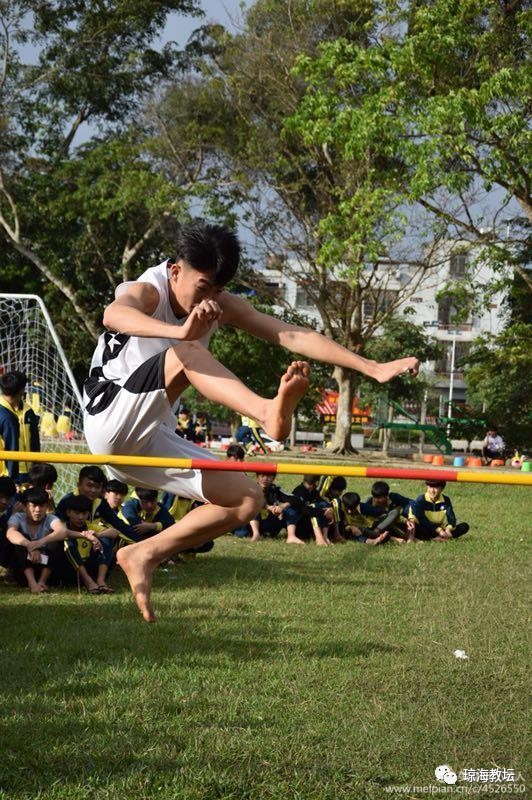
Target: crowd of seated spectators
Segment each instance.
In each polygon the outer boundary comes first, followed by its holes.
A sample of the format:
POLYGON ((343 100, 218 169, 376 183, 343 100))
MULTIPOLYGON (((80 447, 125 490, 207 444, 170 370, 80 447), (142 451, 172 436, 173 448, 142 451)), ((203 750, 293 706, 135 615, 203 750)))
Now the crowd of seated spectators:
POLYGON ((264 506, 259 515, 246 526, 233 532, 236 536, 256 542, 263 538, 277 538, 285 529, 286 543, 303 544, 313 540, 319 546, 330 546, 349 541, 375 546, 392 542, 397 544, 420 543, 428 541, 443 542, 458 538, 469 531, 468 523, 457 523, 451 500, 448 495, 443 494, 446 482, 438 480, 426 480, 424 492, 413 499, 391 491, 386 481, 376 481, 372 486, 370 495, 364 502, 355 491, 346 491, 347 483, 343 476, 320 478, 314 475, 305 475, 302 482, 289 493, 275 483, 275 474, 270 473, 257 473, 257 482, 264 494, 264 506))
MULTIPOLYGON (((92 595, 110 594, 114 591, 108 580, 119 547, 156 535, 184 517, 198 502, 166 493, 160 498, 157 490, 129 486, 117 480, 109 480, 98 466, 81 467, 76 486, 56 503, 53 490, 58 476, 53 464, 31 464, 26 483, 17 485, 11 477, 0 477, 0 563, 14 582, 36 594, 48 591, 50 586, 76 586, 92 595)), ((321 478, 308 474, 289 493, 275 482, 275 472, 257 473, 256 480, 264 495, 264 505, 259 514, 247 525, 232 532, 236 536, 254 543, 264 538, 279 538, 284 531, 286 543, 304 545, 311 541, 322 548, 348 542, 377 546, 389 543, 446 542, 464 535, 470 529, 466 522, 458 523, 449 496, 443 493, 445 481, 427 480, 424 492, 413 499, 392 491, 384 480, 372 484, 370 496, 363 501, 356 491, 347 491, 347 480, 341 476, 321 478)), ((200 547, 175 554, 162 565, 163 569, 180 561, 186 561, 211 550, 215 542, 209 541, 200 547)), ((245 453, 241 445, 231 445, 226 453, 229 461, 243 461, 245 453)))

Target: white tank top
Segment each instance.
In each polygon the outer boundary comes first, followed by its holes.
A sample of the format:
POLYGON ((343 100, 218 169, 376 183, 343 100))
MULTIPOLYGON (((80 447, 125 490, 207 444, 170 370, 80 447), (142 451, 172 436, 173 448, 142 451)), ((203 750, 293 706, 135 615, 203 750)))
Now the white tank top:
MULTIPOLYGON (((167 338, 130 336, 108 331, 100 335, 91 363, 90 375, 97 374, 100 380, 109 380, 121 386, 136 369, 150 358, 167 349, 180 344, 179 340, 167 338)), ((168 285, 170 261, 166 260, 157 266, 147 270, 138 278, 137 282, 151 283, 158 290, 159 303, 150 317, 174 325, 182 325, 187 318, 176 319, 170 304, 168 285)), ((215 322, 208 333, 199 340, 207 347, 211 337, 219 324, 215 322)), ((134 282, 126 282, 119 285, 114 293, 118 299, 134 282)))

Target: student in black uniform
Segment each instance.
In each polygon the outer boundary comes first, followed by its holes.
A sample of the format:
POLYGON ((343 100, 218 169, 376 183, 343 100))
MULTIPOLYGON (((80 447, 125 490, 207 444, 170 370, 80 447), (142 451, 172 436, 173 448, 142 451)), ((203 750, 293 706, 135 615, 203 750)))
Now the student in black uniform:
POLYGON ((318 489, 319 476, 311 475, 304 475, 302 483, 294 488, 293 495, 301 500, 302 506, 300 520, 296 523, 295 539, 289 540, 295 543, 303 543, 314 536, 317 545, 326 546, 330 544, 327 533, 329 524, 325 515, 325 509, 330 508, 330 504, 323 499, 318 489))
POLYGON ((421 494, 412 501, 409 512, 409 521, 414 527, 416 537, 422 540, 428 540, 438 542, 446 542, 460 537, 469 531, 468 523, 457 523, 451 500, 443 491, 446 485, 446 481, 426 480, 426 494, 421 494))
POLYGON ((95 595, 111 593, 98 585, 91 575, 98 572, 98 561, 97 554, 102 551, 102 546, 94 532, 89 532, 87 526, 92 510, 92 503, 90 499, 82 495, 70 494, 65 499, 63 508, 67 521, 68 532, 91 534, 91 536, 75 537, 69 536, 65 541, 64 546, 67 563, 82 582, 89 594, 95 595))
POLYGON ((67 498, 73 495, 81 495, 86 497, 92 502, 92 509, 88 522, 88 527, 97 534, 102 546, 102 550, 99 554, 99 564, 97 580, 98 585, 102 591, 109 592, 113 591, 107 583, 107 575, 110 567, 113 563, 116 541, 118 537, 127 544, 140 541, 142 537, 110 507, 108 503, 102 496, 105 489, 106 481, 105 474, 98 466, 84 466, 79 473, 76 491, 65 495, 58 504, 56 511, 57 516, 66 522, 65 503, 67 498))
POLYGON ((377 522, 382 531, 382 523, 389 535, 388 540, 401 544, 412 538, 410 529, 407 524, 407 520, 411 499, 395 492, 390 492, 389 484, 384 481, 375 481, 371 489, 371 496, 364 502, 360 504, 361 513, 372 522, 373 527, 377 522))
POLYGON ((16 485, 14 481, 6 475, 0 478, 0 567, 9 568, 13 558, 13 546, 7 539, 7 524, 9 519, 13 512, 13 507, 16 500, 16 485))
POLYGON ((122 508, 122 513, 128 524, 135 528, 136 532, 145 538, 159 533, 174 523, 174 519, 162 503, 158 502, 158 491, 136 486, 131 496, 124 504, 122 508))
POLYGON ((342 514, 341 497, 347 486, 346 479, 342 476, 325 476, 320 480, 319 487, 320 494, 329 507, 324 512, 328 526, 327 531, 326 542, 328 545, 345 542, 342 532, 343 519, 342 514))
POLYGON ((250 541, 257 542, 263 537, 277 538, 282 529, 286 528, 288 536, 292 539, 295 535, 295 529, 301 515, 301 501, 293 495, 285 492, 274 481, 274 475, 270 473, 256 473, 256 480, 264 495, 264 505, 257 517, 250 521, 248 530, 252 531, 250 541))

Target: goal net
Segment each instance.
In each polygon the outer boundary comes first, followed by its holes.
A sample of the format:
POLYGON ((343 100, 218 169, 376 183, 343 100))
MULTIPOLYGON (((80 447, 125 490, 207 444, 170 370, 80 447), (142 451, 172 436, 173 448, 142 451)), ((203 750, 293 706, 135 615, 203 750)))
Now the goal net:
MULTIPOLYGON (((81 395, 54 327, 44 303, 40 297, 32 295, 0 293, 0 373, 16 370, 24 372, 28 377, 27 399, 38 417, 42 452, 78 452, 87 450, 83 434, 81 403, 81 395)), ((80 465, 56 465, 59 477, 56 495, 75 488, 80 465)))

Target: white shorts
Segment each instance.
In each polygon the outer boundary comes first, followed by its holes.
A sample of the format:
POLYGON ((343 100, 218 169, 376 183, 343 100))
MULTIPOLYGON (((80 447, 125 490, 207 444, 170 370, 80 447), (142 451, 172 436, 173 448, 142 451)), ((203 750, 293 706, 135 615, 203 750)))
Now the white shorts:
MULTIPOLYGON (((146 361, 128 378, 123 387, 112 381, 93 380, 89 378, 85 385, 84 402, 84 427, 86 439, 91 452, 95 454, 149 456, 194 459, 210 459, 217 460, 215 456, 175 433, 176 419, 169 402, 164 384, 164 352, 146 361)), ((206 501, 203 491, 202 470, 182 470, 174 468, 148 467, 113 467, 106 467, 110 477, 119 479, 129 485, 155 489, 188 498, 206 501)))

